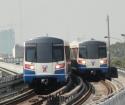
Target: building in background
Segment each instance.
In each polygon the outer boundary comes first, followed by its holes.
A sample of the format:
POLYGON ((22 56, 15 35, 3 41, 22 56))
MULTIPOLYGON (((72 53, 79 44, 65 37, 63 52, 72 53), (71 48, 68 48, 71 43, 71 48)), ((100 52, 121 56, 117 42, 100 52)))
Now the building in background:
POLYGON ((14 58, 23 58, 24 56, 24 47, 20 45, 16 44, 13 49, 13 55, 12 53, 13 57, 14 58))
POLYGON ((12 50, 15 44, 15 33, 13 29, 8 29, 6 30, 1 30, 0 33, 0 54, 9 55, 9 56, 12 55, 12 50))

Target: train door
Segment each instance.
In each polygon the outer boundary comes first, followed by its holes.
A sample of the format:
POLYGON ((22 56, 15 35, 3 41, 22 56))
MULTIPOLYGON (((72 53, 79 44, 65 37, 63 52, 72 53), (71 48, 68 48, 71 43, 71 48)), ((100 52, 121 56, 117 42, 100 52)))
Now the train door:
POLYGON ((53 69, 52 56, 52 44, 50 43, 38 43, 37 46, 37 63, 35 65, 35 69, 36 67, 35 71, 36 75, 50 75, 54 73, 53 69))
POLYGON ((100 66, 100 64, 98 54, 98 44, 89 44, 86 46, 87 51, 87 55, 86 59, 87 57, 86 62, 86 67, 89 68, 99 68, 100 66))

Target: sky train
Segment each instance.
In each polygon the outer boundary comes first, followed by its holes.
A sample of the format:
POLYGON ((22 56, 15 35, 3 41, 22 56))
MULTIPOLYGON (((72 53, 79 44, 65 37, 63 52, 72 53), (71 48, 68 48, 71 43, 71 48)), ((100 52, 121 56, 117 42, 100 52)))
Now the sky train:
POLYGON ((24 62, 24 79, 25 83, 31 84, 36 83, 41 84, 39 83, 45 81, 48 82, 53 83, 56 81, 57 83, 66 82, 68 79, 69 74, 70 60, 70 52, 69 43, 61 39, 56 38, 52 37, 39 37, 26 41, 24 45, 25 45, 24 62))
POLYGON ((94 76, 92 77, 96 76, 102 79, 106 79, 106 78, 111 80, 112 77, 116 78, 117 76, 118 78, 117 69, 114 67, 110 67, 109 64, 108 56, 107 51, 106 43, 101 41, 91 40, 90 41, 78 42, 74 42, 70 43, 71 53, 71 65, 72 71, 79 74, 79 75, 83 74, 81 75, 85 78, 88 78, 94 76))
POLYGON ((23 78, 24 76, 24 82, 29 84, 29 86, 36 86, 36 87, 41 84, 51 84, 51 87, 54 83, 58 83, 58 84, 67 82, 69 77, 72 72, 74 72, 77 74, 81 75, 81 73, 84 78, 88 78, 93 76, 97 76, 101 78, 102 79, 109 79, 118 77, 117 69, 114 67, 110 67, 108 57, 106 43, 101 41, 95 41, 95 40, 80 42, 73 42, 69 44, 69 43, 61 39, 47 36, 48 37, 39 37, 29 40, 24 43, 25 48, 24 49, 24 73, 23 78))

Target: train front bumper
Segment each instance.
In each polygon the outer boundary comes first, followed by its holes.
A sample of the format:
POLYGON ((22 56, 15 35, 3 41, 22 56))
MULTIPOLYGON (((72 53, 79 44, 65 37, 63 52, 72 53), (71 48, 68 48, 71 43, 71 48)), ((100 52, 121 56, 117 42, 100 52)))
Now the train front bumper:
POLYGON ((65 82, 66 81, 66 77, 68 77, 68 74, 55 74, 51 75, 49 74, 43 75, 41 74, 37 75, 36 76, 35 71, 28 70, 24 70, 24 76, 23 74, 24 82, 27 83, 32 83, 33 81, 34 80, 39 79, 43 80, 41 79, 48 79, 49 80, 54 79, 58 82, 65 82))

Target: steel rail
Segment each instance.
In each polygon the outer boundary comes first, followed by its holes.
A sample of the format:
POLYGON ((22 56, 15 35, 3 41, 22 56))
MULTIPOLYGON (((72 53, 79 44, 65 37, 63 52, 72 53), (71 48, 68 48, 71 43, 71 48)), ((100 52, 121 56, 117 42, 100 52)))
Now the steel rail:
POLYGON ((91 85, 87 82, 83 82, 83 80, 79 77, 77 77, 78 81, 76 82, 78 82, 76 87, 72 90, 71 91, 60 96, 60 104, 69 105, 80 105, 86 101, 91 94, 92 92, 92 85, 91 85))
POLYGON ((74 103, 72 104, 75 105, 81 105, 89 98, 93 91, 92 85, 88 83, 85 85, 87 85, 87 89, 88 89, 84 95, 78 100, 74 103))
POLYGON ((70 90, 68 89, 72 86, 72 82, 73 82, 71 78, 73 77, 70 77, 69 82, 67 83, 68 84, 59 89, 45 96, 46 95, 42 96, 44 95, 39 96, 40 98, 44 98, 44 100, 41 99, 41 100, 31 105, 37 105, 41 103, 43 103, 43 101, 48 101, 46 103, 48 104, 46 105, 50 105, 55 104, 53 105, 59 104, 59 99, 60 95, 64 94, 66 92, 70 90), (47 100, 45 100, 45 99, 46 99, 47 100))
POLYGON ((78 85, 73 89, 71 91, 60 96, 60 99, 61 103, 65 104, 69 105, 67 104, 71 104, 75 101, 73 100, 76 100, 76 98, 78 98, 80 91, 81 89, 82 93, 85 89, 84 85, 83 87, 83 82, 81 78, 80 77, 77 79, 80 79, 76 82, 78 82, 78 85), (77 95, 76 96, 76 94, 77 94, 77 95))
POLYGON ((106 80, 107 81, 101 81, 102 84, 107 88, 108 92, 107 96, 108 95, 109 95, 116 91, 116 89, 112 83, 106 80))
POLYGON ((25 85, 23 81, 23 77, 22 74, 19 74, 17 73, 4 68, 0 67, 0 69, 3 69, 1 70, 8 73, 6 74, 10 74, 8 76, 2 77, 0 79, 0 93, 4 94, 0 96, 0 105, 3 103, 5 104, 2 105, 6 104, 4 102, 6 102, 8 100, 13 99, 11 97, 19 96, 17 95, 20 94, 22 92, 26 91, 28 89, 27 85, 25 85), (12 74, 10 73, 12 72, 12 74))
POLYGON ((112 90, 110 94, 111 94, 117 91, 117 90, 113 83, 108 80, 104 81, 109 85, 110 88, 111 86, 111 90, 112 90))
POLYGON ((121 88, 117 91, 120 91, 124 89, 124 87, 123 83, 122 83, 119 81, 115 79, 112 79, 119 84, 119 88, 121 88))
POLYGON ((21 100, 23 100, 27 98, 28 97, 30 97, 34 95, 35 94, 32 88, 31 90, 29 90, 21 94, 9 99, 5 100, 1 102, 0 101, 0 105, 13 105, 21 100))
MULTIPOLYGON (((46 103, 45 102, 50 105, 53 105, 50 103, 54 100, 52 99, 55 99, 55 96, 57 98, 58 97, 62 94, 68 91, 69 87, 71 87, 72 82, 71 78, 68 83, 66 83, 68 84, 64 86, 53 92, 48 94, 49 95, 39 95, 35 94, 31 97, 30 98, 27 94, 26 96, 24 95, 25 96, 21 95, 21 96, 27 98, 27 100, 22 100, 25 99, 20 97, 19 99, 17 96, 17 99, 14 99, 15 100, 17 101, 13 101, 13 99, 11 101, 11 98, 9 103, 15 104, 16 103, 21 102, 22 103, 26 101, 26 102, 30 102, 30 105, 40 105, 44 103, 42 102, 46 103), (37 100, 36 98, 34 99, 33 97, 37 97, 37 100)), ((54 105, 57 103, 58 103, 58 101, 57 99, 54 105)), ((9 105, 8 103, 7 105, 9 105)))

